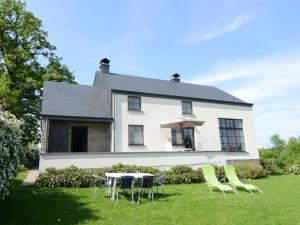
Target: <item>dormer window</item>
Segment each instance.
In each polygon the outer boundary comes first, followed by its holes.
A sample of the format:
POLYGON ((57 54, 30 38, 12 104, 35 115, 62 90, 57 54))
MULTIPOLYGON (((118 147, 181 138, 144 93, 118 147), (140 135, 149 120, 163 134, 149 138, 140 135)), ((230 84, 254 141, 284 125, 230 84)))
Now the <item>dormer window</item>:
POLYGON ((182 101, 182 113, 185 114, 191 114, 193 113, 192 106, 192 102, 186 101, 182 101))
POLYGON ((141 97, 135 96, 128 96, 128 110, 136 110, 140 111, 141 109, 141 97))

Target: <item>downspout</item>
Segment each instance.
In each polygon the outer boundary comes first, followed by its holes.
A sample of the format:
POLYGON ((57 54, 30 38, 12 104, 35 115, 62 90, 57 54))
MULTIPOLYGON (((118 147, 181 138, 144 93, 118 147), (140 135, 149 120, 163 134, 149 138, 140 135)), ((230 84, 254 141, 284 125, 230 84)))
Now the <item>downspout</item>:
POLYGON ((116 119, 115 116, 116 118, 115 113, 116 111, 115 106, 116 108, 115 99, 115 93, 113 93, 113 123, 114 129, 113 128, 114 132, 113 136, 114 134, 113 147, 113 152, 115 152, 116 135, 116 131, 115 127, 116 129, 115 123, 116 119))

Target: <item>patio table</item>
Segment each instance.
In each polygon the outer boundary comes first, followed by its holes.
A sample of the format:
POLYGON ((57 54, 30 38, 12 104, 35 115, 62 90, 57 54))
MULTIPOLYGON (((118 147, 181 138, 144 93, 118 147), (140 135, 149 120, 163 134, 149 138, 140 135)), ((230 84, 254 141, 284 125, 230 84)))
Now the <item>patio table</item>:
POLYGON ((117 179, 122 177, 123 176, 131 176, 135 178, 135 179, 139 179, 144 177, 142 176, 154 176, 153 174, 147 173, 113 173, 109 172, 104 175, 107 177, 107 182, 111 182, 109 181, 111 178, 112 182, 112 193, 111 197, 113 201, 114 200, 115 190, 116 185, 117 181, 117 179))

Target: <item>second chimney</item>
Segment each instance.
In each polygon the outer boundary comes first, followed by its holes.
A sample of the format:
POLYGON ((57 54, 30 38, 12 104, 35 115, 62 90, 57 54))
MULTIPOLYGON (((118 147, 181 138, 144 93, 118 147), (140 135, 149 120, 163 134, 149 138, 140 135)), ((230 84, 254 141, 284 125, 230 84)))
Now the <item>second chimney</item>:
POLYGON ((100 64, 100 71, 103 73, 109 73, 110 64, 110 60, 106 58, 102 58, 104 59, 101 59, 100 64))
POLYGON ((175 82, 180 82, 180 75, 177 73, 173 74, 170 78, 170 81, 175 82))

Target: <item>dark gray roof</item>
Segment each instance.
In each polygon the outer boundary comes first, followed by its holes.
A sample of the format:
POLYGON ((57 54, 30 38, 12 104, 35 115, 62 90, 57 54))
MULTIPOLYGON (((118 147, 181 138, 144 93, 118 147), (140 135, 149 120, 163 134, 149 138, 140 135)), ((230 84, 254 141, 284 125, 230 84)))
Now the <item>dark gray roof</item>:
POLYGON ((44 82, 43 96, 42 109, 42 115, 57 116, 77 117, 96 118, 111 118, 111 105, 110 98, 107 91, 102 92, 98 87, 65 83, 57 82, 48 82, 44 82))
POLYGON ((125 75, 115 74, 104 74, 100 72, 96 72, 94 86, 105 86, 110 88, 111 90, 128 92, 148 94, 167 96, 186 98, 193 99, 197 99, 205 101, 210 101, 217 102, 238 104, 243 105, 247 105, 251 106, 253 104, 248 103, 225 92, 217 88, 210 86, 198 85, 179 82, 172 82, 164 80, 125 75))
POLYGON ((237 98, 215 87, 182 83, 168 81, 141 77, 115 74, 104 74, 100 72, 96 72, 94 83, 94 86, 81 85, 48 81, 44 83, 42 110, 42 115, 66 117, 78 118, 103 119, 112 119, 111 108, 111 91, 115 91, 131 93, 135 93, 149 95, 153 95, 210 102, 218 102, 224 104, 233 104, 247 106, 252 106, 252 104, 237 98))

